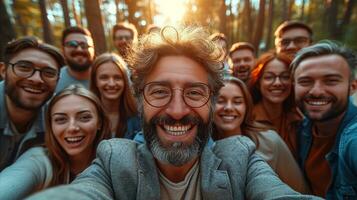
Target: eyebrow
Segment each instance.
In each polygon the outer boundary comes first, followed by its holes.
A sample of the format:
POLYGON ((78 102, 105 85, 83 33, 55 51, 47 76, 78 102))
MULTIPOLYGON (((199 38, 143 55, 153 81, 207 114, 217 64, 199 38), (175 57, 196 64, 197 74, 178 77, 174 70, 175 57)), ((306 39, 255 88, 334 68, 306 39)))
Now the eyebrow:
MULTIPOLYGON (((52 116, 57 115, 67 115, 67 113, 59 112, 55 112, 57 113, 53 113, 52 116)), ((83 110, 78 112, 75 114, 80 114, 88 112, 91 113, 91 111, 89 110, 83 110)))

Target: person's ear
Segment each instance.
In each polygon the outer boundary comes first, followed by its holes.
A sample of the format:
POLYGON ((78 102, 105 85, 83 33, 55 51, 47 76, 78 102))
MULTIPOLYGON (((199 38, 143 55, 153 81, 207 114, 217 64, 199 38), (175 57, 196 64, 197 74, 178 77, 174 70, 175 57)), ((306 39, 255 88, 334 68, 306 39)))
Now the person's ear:
POLYGON ((1 80, 4 80, 6 75, 6 66, 4 62, 0 62, 0 72, 1 80))
POLYGON ((355 93, 356 91, 357 93, 357 79, 354 80, 353 79, 350 85, 350 93, 351 95, 355 93))

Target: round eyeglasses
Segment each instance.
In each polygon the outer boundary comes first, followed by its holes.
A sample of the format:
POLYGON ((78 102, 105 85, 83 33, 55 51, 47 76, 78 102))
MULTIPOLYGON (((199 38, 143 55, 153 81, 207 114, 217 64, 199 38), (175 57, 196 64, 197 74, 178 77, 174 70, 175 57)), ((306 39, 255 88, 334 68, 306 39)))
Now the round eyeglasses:
POLYGON ((41 72, 40 73, 41 78, 45 81, 54 81, 58 79, 59 75, 59 71, 50 67, 36 68, 35 67, 34 63, 26 61, 18 61, 20 62, 12 63, 6 63, 11 66, 13 72, 16 76, 24 78, 28 78, 32 76, 37 71, 41 72))
POLYGON ((190 106, 192 108, 197 108, 201 107, 206 104, 209 100, 211 95, 211 91, 208 85, 201 83, 196 83, 192 84, 187 87, 183 88, 172 88, 167 84, 159 82, 151 82, 147 84, 142 89, 145 101, 150 105, 154 107, 163 107, 171 102, 173 96, 174 90, 182 90, 182 97, 186 105, 190 106))

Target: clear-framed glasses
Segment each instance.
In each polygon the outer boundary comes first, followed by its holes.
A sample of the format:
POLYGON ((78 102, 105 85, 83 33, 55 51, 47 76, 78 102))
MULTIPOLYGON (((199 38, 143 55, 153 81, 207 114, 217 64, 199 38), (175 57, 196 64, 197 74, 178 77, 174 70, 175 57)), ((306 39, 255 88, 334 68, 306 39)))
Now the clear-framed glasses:
POLYGON ((70 41, 68 41, 64 43, 64 46, 67 47, 75 49, 79 46, 83 49, 88 49, 89 47, 93 47, 91 46, 87 43, 85 42, 81 42, 73 40, 70 41))
POLYGON ((54 69, 50 67, 36 68, 34 64, 34 63, 26 61, 18 61, 20 62, 12 63, 6 63, 12 67, 12 70, 15 75, 19 77, 26 78, 33 76, 33 74, 37 71, 39 71, 42 79, 47 82, 48 81, 53 81, 57 80, 59 76, 58 77, 59 73, 58 70, 54 69))
POLYGON ((309 43, 310 39, 306 37, 301 36, 301 37, 290 38, 282 39, 279 41, 279 46, 283 47, 284 48, 288 47, 292 41, 294 44, 294 45, 301 48, 305 46, 309 43))
POLYGON ((273 73, 264 73, 262 77, 263 81, 267 82, 268 83, 274 83, 279 77, 280 82, 286 84, 290 83, 291 79, 290 74, 288 73, 282 73, 278 75, 277 75, 273 73))
POLYGON ((150 105, 154 107, 163 107, 169 104, 174 94, 173 94, 175 90, 182 90, 182 97, 184 101, 189 107, 193 108, 197 108, 201 107, 206 104, 209 100, 211 95, 211 91, 208 85, 201 83, 194 83, 184 88, 172 88, 167 84, 160 82, 150 82, 145 85, 142 89, 145 101, 150 105))

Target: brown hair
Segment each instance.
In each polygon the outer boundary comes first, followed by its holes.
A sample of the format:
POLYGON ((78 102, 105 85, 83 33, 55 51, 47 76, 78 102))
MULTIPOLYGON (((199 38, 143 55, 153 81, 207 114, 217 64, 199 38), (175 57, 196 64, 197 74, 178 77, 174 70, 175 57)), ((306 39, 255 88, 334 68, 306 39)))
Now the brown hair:
POLYGON ((229 51, 229 55, 230 57, 232 53, 238 50, 246 49, 251 51, 253 54, 254 56, 256 52, 255 53, 255 49, 254 47, 251 43, 245 42, 236 42, 238 43, 234 43, 230 49, 229 51))
POLYGON ((283 33, 288 30, 294 28, 302 28, 306 30, 309 33, 310 37, 310 43, 312 40, 313 33, 311 28, 306 24, 302 22, 298 21, 290 20, 292 21, 285 21, 277 27, 277 28, 274 34, 276 38, 280 38, 283 33))
POLYGON ((129 118, 137 114, 137 111, 134 97, 133 96, 128 77, 128 70, 124 61, 121 57, 113 53, 104 53, 96 58, 92 65, 90 81, 90 90, 100 98, 101 95, 97 86, 96 77, 98 69, 102 64, 110 62, 115 64, 121 72, 123 76, 124 82, 124 89, 119 101, 120 103, 118 112, 120 121, 119 121, 116 133, 117 138, 126 132, 126 123, 129 118))
MULTIPOLYGON (((289 69, 289 66, 292 60, 289 56, 283 53, 277 53, 273 51, 264 54, 259 57, 256 64, 255 68, 252 70, 250 84, 249 82, 250 89, 253 99, 253 103, 256 104, 262 100, 262 96, 261 92, 259 88, 260 83, 259 83, 262 77, 264 71, 267 64, 276 59, 282 62, 286 65, 287 69, 289 69)), ((283 102, 284 109, 288 109, 289 110, 295 105, 294 100, 294 96, 293 92, 291 92, 287 99, 283 102)))
POLYGON ((132 79, 134 90, 134 95, 138 98, 138 102, 141 102, 141 90, 145 82, 145 78, 152 70, 158 61, 163 57, 173 55, 181 55, 191 59, 203 66, 208 73, 209 86, 213 93, 213 97, 212 100, 214 101, 219 89, 222 85, 222 77, 223 73, 221 62, 223 58, 223 51, 213 42, 209 39, 209 35, 203 28, 197 27, 185 27, 175 28, 171 26, 167 26, 162 28, 160 33, 153 33, 143 36, 138 43, 134 45, 132 54, 129 59, 132 75, 132 79))
POLYGON ((136 42, 138 37, 138 33, 136 28, 132 23, 122 22, 117 24, 116 23, 113 27, 112 32, 112 37, 114 41, 115 37, 115 34, 117 30, 127 30, 131 32, 133 39, 134 42, 136 42))
MULTIPOLYGON (((224 84, 230 83, 234 84, 240 88, 243 94, 244 102, 246 106, 246 112, 242 124, 240 125, 242 134, 252 139, 255 143, 257 147, 259 146, 259 142, 257 137, 256 135, 260 132, 268 130, 268 127, 264 126, 264 125, 257 122, 253 119, 253 107, 254 107, 252 98, 248 89, 245 83, 239 79, 235 77, 231 76, 225 76, 223 80, 224 84)), ((216 140, 216 139, 221 138, 216 134, 220 134, 215 125, 214 124, 214 129, 212 137, 216 140)))
POLYGON ((62 45, 64 45, 64 42, 66 38, 69 34, 78 33, 91 37, 92 37, 92 36, 89 30, 83 27, 76 26, 73 26, 69 27, 63 30, 62 34, 62 38, 61 39, 62 45))
POLYGON ((93 146, 94 146, 92 157, 94 158, 95 151, 97 146, 101 140, 109 138, 110 132, 109 121, 107 117, 104 113, 104 111, 100 101, 97 96, 82 86, 80 85, 71 85, 66 88, 54 96, 49 103, 47 109, 46 108, 45 121, 46 128, 45 143, 46 147, 48 148, 49 158, 51 162, 53 170, 53 177, 49 186, 53 186, 66 183, 68 176, 70 172, 70 167, 68 163, 69 159, 69 156, 58 142, 55 137, 52 129, 51 122, 52 121, 51 112, 54 105, 61 99, 67 96, 74 95, 86 98, 95 105, 100 121, 101 126, 97 133, 93 146))
POLYGON ((7 63, 18 53, 23 50, 31 48, 39 50, 48 54, 56 61, 58 69, 59 69, 65 64, 63 55, 61 54, 60 50, 53 46, 48 44, 33 36, 27 36, 12 41, 7 44, 4 50, 4 62, 7 63))

